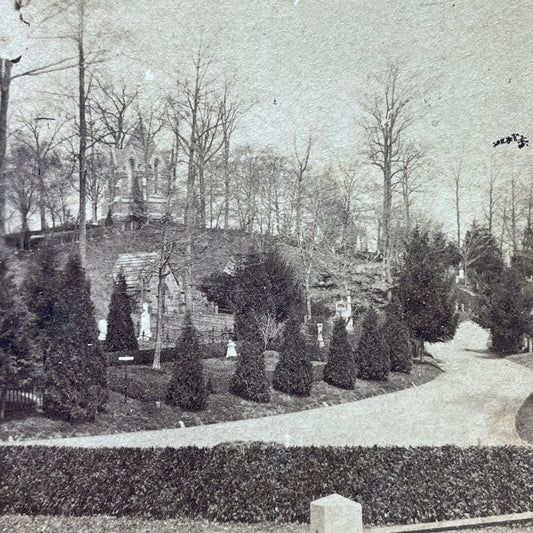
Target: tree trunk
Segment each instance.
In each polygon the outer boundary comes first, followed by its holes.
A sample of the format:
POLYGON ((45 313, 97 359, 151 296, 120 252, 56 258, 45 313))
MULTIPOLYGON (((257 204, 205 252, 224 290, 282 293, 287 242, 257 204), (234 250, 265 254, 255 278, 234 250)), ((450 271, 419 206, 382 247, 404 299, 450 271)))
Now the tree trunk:
POLYGON ((391 172, 390 167, 384 171, 383 200, 383 212, 382 235, 382 252, 384 260, 387 264, 390 257, 390 226, 392 203, 392 193, 391 172))
POLYGON ((223 163, 224 183, 224 229, 229 229, 229 223, 230 201, 230 183, 229 160, 229 140, 227 140, 227 135, 225 132, 224 149, 224 159, 223 163))
POLYGON ((199 225, 201 229, 205 229, 207 227, 206 204, 206 188, 204 170, 204 163, 202 160, 199 165, 198 172, 199 199, 199 225))
POLYGON ((0 240, 6 235, 6 203, 7 187, 6 164, 5 160, 7 147, 7 121, 8 115, 9 93, 10 88, 12 63, 6 59, 0 59, 0 240))
POLYGON ((39 156, 38 166, 39 190, 39 202, 40 224, 41 230, 45 230, 47 228, 46 215, 46 200, 44 178, 43 166, 39 156))
POLYGON ((80 0, 79 9, 78 59, 79 91, 79 178, 79 252, 81 265, 85 268, 86 264, 86 251, 87 247, 86 226, 86 153, 87 135, 86 112, 85 75, 84 40, 84 34, 85 0, 80 0))
POLYGON ((97 224, 98 222, 98 202, 97 200, 93 200, 92 205, 92 218, 94 223, 97 224))
POLYGON ((305 285, 306 307, 307 311, 306 322, 310 321, 312 317, 311 301, 310 288, 310 282, 312 262, 310 259, 308 266, 306 270, 305 285))
POLYGON ((152 368, 157 371, 161 370, 161 357, 162 337, 163 315, 164 300, 163 285, 164 277, 160 271, 158 276, 157 301, 156 334, 154 356, 152 368))

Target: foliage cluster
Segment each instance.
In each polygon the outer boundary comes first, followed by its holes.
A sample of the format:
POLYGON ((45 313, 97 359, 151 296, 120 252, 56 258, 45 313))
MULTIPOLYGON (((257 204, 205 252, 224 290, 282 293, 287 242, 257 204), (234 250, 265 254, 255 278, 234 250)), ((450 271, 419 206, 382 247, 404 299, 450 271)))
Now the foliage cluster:
POLYGON ((394 372, 400 372, 409 373, 412 368, 412 353, 409 335, 409 331, 405 323, 403 311, 399 299, 394 295, 391 301, 385 309, 385 323, 383 329, 384 340, 387 348, 390 362, 390 370, 394 372))
POLYGON ((98 412, 103 409, 107 400, 106 359, 100 347, 93 305, 90 296, 90 286, 78 256, 71 256, 63 269, 59 270, 57 255, 51 248, 47 248, 39 255, 34 271, 27 281, 26 290, 28 306, 36 317, 36 339, 43 355, 44 362, 45 388, 43 408, 49 416, 67 420, 93 420, 98 412))
POLYGON ((277 390, 288 394, 304 396, 309 396, 311 389, 313 379, 312 370, 312 366, 307 353, 306 341, 300 330, 300 323, 295 317, 291 317, 285 325, 283 341, 280 352, 280 358, 276 366, 273 377, 273 387, 277 390))
POLYGON ((36 381, 42 369, 34 348, 31 337, 32 319, 23 301, 17 297, 17 291, 8 268, 7 256, 0 252, 0 418, 4 418, 5 404, 4 390, 9 387, 20 387, 36 381))
POLYGON ((112 292, 107 321, 107 334, 104 346, 105 350, 109 352, 122 351, 122 350, 133 351, 138 349, 138 344, 131 315, 132 310, 125 277, 121 271, 118 276, 112 292))
POLYGON ((457 327, 458 319, 455 309, 452 290, 454 279, 451 269, 454 265, 449 251, 449 247, 442 235, 437 233, 432 235, 415 228, 406 246, 403 262, 398 273, 398 293, 404 312, 405 320, 412 337, 420 343, 427 342, 441 342, 451 339, 455 333, 457 327))
POLYGON ((334 386, 349 390, 354 389, 357 373, 353 350, 348 340, 345 321, 340 317, 335 322, 329 349, 327 362, 324 368, 324 381, 334 386))
POLYGON ((176 405, 186 410, 197 411, 204 409, 207 401, 207 392, 203 376, 203 369, 201 359, 201 349, 197 332, 192 322, 191 314, 187 313, 185 320, 185 326, 175 346, 173 359, 174 363, 173 372, 167 388, 166 403, 170 405, 176 405))
POLYGON ((359 371, 359 375, 362 379, 371 380, 387 380, 390 369, 390 363, 389 348, 386 343, 382 331, 378 322, 378 317, 376 311, 371 307, 367 312, 363 322, 362 333, 359 341, 355 358, 359 371))
POLYGON ((262 324, 268 322, 264 317, 269 317, 277 323, 283 322, 290 316, 303 316, 304 302, 302 288, 293 267, 286 262, 277 248, 272 247, 263 250, 256 248, 250 249, 233 274, 217 273, 205 279, 200 287, 209 299, 223 307, 230 308, 235 314, 235 332, 238 339, 243 340, 248 336, 250 331, 261 330, 262 324))
POLYGON ((364 519, 366 525, 400 524, 524 512, 533 507, 533 450, 521 447, 421 447, 417 448, 353 447, 286 447, 278 445, 254 444, 219 445, 213 448, 77 449, 45 447, 5 447, 0 457, 2 488, 0 495, 0 513, 76 515, 147 516, 158 518, 195 516, 212 520, 249 522, 266 521, 288 522, 309 520, 309 501, 335 492, 360 502, 365 510, 364 519))

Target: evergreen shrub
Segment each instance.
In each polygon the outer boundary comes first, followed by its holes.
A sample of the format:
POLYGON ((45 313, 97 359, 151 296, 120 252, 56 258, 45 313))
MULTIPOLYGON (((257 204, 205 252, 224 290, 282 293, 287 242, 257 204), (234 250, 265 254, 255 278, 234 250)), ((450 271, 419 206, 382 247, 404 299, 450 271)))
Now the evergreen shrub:
POLYGON ((167 404, 177 406, 190 411, 198 411, 206 408, 207 398, 207 392, 203 376, 203 370, 201 358, 201 348, 197 333, 192 321, 190 313, 187 313, 185 319, 185 326, 181 335, 175 347, 174 364, 173 372, 168 384, 166 399, 167 404))
POLYGON ((350 390, 354 388, 357 375, 357 369, 355 363, 353 350, 348 340, 345 321, 340 317, 335 322, 329 349, 327 362, 324 368, 324 381, 334 386, 341 388, 350 390))
POLYGON ((306 342, 300 330, 300 326, 299 322, 296 318, 290 317, 285 325, 283 341, 280 352, 280 357, 273 374, 273 387, 277 390, 292 395, 309 396, 311 389, 313 377, 312 374, 312 366, 306 351, 306 342))
POLYGON ((134 328, 133 321, 131 317, 131 305, 124 274, 120 272, 115 283, 110 303, 107 321, 107 334, 104 346, 105 350, 111 352, 126 350, 127 351, 134 351, 138 350, 138 343, 134 328))
POLYGON ((368 380, 387 380, 390 369, 390 363, 389 352, 378 323, 378 317, 374 309, 370 308, 366 314, 363 323, 361 336, 358 343, 356 359, 359 368, 360 378, 368 380))

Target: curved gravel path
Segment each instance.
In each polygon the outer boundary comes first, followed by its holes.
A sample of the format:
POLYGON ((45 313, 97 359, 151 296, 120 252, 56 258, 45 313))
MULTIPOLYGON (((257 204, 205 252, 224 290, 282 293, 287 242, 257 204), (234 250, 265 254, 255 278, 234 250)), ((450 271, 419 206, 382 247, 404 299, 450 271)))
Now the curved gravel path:
POLYGON ((522 366, 486 353, 487 333, 468 321, 461 325, 453 342, 431 346, 429 351, 434 354, 445 372, 434 380, 421 386, 350 403, 276 416, 186 428, 146 431, 132 433, 33 441, 23 441, 22 445, 36 444, 90 447, 179 447, 191 445, 211 446, 228 441, 273 441, 290 445, 397 445, 401 446, 482 445, 527 444, 521 440, 515 429, 515 416, 522 403, 533 392, 533 371, 522 366))

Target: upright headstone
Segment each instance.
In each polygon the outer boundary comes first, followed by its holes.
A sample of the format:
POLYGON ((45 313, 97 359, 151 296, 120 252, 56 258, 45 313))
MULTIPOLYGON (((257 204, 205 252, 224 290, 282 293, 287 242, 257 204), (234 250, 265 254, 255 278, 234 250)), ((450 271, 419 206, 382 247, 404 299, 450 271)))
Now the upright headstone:
POLYGON ((354 331, 354 324, 352 314, 352 310, 351 295, 347 295, 346 314, 346 330, 351 333, 355 332, 354 331))
POLYGON ((325 344, 323 336, 323 324, 321 323, 317 323, 317 341, 320 348, 322 348, 326 345, 325 344))
POLYGON ((226 358, 233 358, 237 357, 236 344, 232 339, 230 339, 227 345, 226 358))
POLYGON ((98 327, 99 331, 98 340, 103 341, 105 341, 107 336, 107 320, 101 318, 98 322, 98 327))
POLYGON ((333 494, 311 502, 310 512, 310 533, 363 533, 362 510, 362 505, 338 494, 333 494))
POLYGON ((145 302, 143 305, 143 312, 141 313, 140 322, 139 340, 150 340, 152 336, 151 333, 151 325, 150 323, 151 319, 149 309, 149 304, 145 302))

